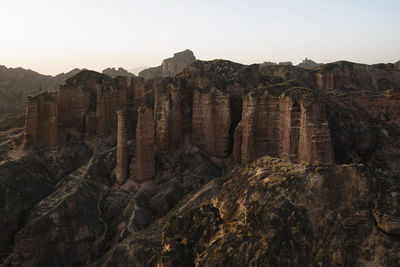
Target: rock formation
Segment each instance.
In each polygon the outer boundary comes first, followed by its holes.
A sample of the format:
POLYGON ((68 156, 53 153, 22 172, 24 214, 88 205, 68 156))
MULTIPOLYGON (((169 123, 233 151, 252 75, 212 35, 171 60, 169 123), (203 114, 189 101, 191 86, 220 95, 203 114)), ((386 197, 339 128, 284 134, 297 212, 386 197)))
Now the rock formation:
POLYGON ((239 162, 247 163, 254 159, 267 155, 288 159, 294 162, 309 162, 320 161, 328 163, 334 163, 333 151, 328 124, 325 114, 324 105, 318 104, 314 104, 306 105, 292 100, 288 97, 282 96, 273 96, 266 88, 250 93, 244 98, 242 119, 235 131, 234 142, 234 158, 239 162))
POLYGON ((133 180, 139 183, 147 181, 154 177, 155 173, 155 154, 154 147, 155 143, 154 136, 154 127, 153 114, 152 110, 141 105, 138 110, 138 121, 136 129, 136 148, 135 171, 133 175, 133 180))
POLYGON ((26 109, 25 131, 24 133, 23 148, 28 149, 29 147, 36 148, 54 148, 57 146, 58 134, 58 126, 57 101, 58 93, 56 92, 52 93, 44 92, 37 95, 33 96, 27 98, 26 109))
POLYGON ((192 139, 192 143, 198 147, 209 155, 224 158, 230 153, 230 134, 229 132, 231 123, 230 102, 229 94, 214 87, 207 91, 199 90, 195 90, 193 96, 192 139))
POLYGON ((137 77, 134 74, 129 72, 123 68, 119 67, 118 69, 112 68, 107 68, 102 71, 102 73, 111 77, 114 78, 118 76, 137 77))
POLYGON ((27 116, 25 134, 4 138, 1 134, 0 157, 0 210, 0 235, 0 265, 11 266, 89 265, 98 266, 180 266, 205 265, 228 266, 284 265, 293 266, 362 266, 397 266, 399 261, 400 184, 398 179, 400 166, 400 72, 391 64, 365 65, 346 62, 330 63, 310 70, 288 65, 244 65, 224 60, 203 61, 197 60, 173 77, 149 80, 119 76, 115 78, 91 71, 84 71, 67 80, 58 93, 44 93, 28 99, 27 116), (2 148, 23 143, 33 149, 22 152, 2 148))
POLYGON ((26 98, 27 96, 37 94, 45 90, 52 92, 56 91, 59 85, 63 84, 65 80, 78 73, 81 70, 75 69, 66 73, 62 73, 55 76, 43 75, 33 71, 21 68, 10 68, 0 65, 0 117, 7 114, 15 115, 17 113, 24 113, 26 98))
POLYGON ((315 61, 306 58, 306 59, 301 62, 301 63, 297 65, 298 67, 310 70, 321 65, 322 65, 322 64, 314 62, 315 61))
POLYGON ((116 181, 118 184, 122 184, 126 180, 127 176, 128 166, 128 156, 127 137, 126 128, 125 115, 123 111, 117 111, 118 118, 117 135, 117 152, 116 175, 116 181))
POLYGON ((143 70, 139 73, 139 77, 142 77, 146 79, 151 79, 165 77, 171 77, 182 71, 185 68, 195 61, 196 59, 192 51, 187 49, 185 50, 174 54, 173 58, 164 59, 161 66, 150 68, 143 70))

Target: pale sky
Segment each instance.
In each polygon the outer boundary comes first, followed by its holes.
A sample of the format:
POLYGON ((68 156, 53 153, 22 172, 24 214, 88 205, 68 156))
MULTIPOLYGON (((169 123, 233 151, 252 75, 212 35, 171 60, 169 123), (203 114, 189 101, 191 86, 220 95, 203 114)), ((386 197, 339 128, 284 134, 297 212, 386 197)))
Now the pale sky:
POLYGON ((122 67, 127 69, 142 66, 159 66, 162 59, 172 56, 176 52, 187 48, 192 50, 198 59, 209 60, 217 58, 227 59, 245 64, 258 63, 266 61, 291 61, 296 64, 307 57, 319 62, 330 62, 340 60, 347 60, 362 63, 394 62, 400 59, 400 0, 320 0, 286 1, 270 0, 258 1, 254 0, 240 1, 235 0, 159 1, 144 0, 140 1, 116 0, 0 0, 0 66, 29 68, 44 74, 56 74, 69 71, 75 67, 93 69, 99 71, 107 67, 122 67))

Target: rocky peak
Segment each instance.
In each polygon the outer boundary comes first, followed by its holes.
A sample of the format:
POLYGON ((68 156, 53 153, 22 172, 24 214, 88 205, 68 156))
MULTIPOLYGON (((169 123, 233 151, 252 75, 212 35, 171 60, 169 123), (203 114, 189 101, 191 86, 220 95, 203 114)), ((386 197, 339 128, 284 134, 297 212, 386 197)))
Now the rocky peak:
POLYGON ((307 58, 304 59, 306 60, 304 60, 299 64, 296 66, 306 69, 312 69, 321 65, 322 65, 322 64, 314 62, 314 61, 307 58))
POLYGON ((170 58, 164 59, 161 65, 157 67, 146 69, 140 72, 138 77, 142 77, 146 79, 152 79, 164 77, 172 77, 174 76, 195 61, 196 59, 192 51, 188 49, 174 54, 174 56, 170 58))

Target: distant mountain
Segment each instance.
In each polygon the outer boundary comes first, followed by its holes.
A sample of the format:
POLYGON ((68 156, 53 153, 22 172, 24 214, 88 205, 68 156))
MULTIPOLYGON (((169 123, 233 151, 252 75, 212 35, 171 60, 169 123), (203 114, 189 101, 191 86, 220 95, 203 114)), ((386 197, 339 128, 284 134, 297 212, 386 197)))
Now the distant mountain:
POLYGON ((313 62, 315 61, 306 58, 306 59, 302 61, 303 62, 297 65, 297 66, 305 69, 309 69, 309 70, 324 64, 313 62))
POLYGON ((65 80, 81 71, 81 69, 74 69, 69 72, 59 74, 55 76, 43 75, 34 71, 21 68, 8 68, 0 64, 0 117, 8 113, 14 112, 19 113, 24 112, 24 104, 26 96, 34 94, 44 90, 52 91, 57 90, 58 86, 64 83, 65 80))
POLYGON ((149 67, 140 66, 142 67, 137 67, 129 69, 127 70, 130 72, 138 76, 140 72, 148 68, 149 67))
POLYGON ((112 68, 108 68, 103 70, 102 73, 112 77, 113 78, 117 77, 118 76, 122 76, 135 77, 137 76, 120 67, 118 69, 112 68))
POLYGON ((277 63, 273 62, 265 62, 260 65, 262 66, 277 65, 287 65, 291 66, 293 65, 292 62, 288 61, 286 62, 281 62, 277 63))
POLYGON ((188 49, 177 53, 171 58, 164 59, 161 66, 150 68, 144 70, 139 73, 139 77, 142 77, 146 79, 151 79, 163 77, 171 77, 182 71, 185 68, 196 60, 196 59, 192 51, 188 49))

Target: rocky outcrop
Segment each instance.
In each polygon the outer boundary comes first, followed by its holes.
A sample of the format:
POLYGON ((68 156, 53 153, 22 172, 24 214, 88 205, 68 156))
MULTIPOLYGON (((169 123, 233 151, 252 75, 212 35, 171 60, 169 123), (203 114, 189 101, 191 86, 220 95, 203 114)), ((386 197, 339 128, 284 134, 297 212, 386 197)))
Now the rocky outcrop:
POLYGON ((57 146, 58 134, 58 122, 57 103, 58 93, 56 92, 52 93, 44 92, 37 95, 33 96, 27 98, 26 109, 25 130, 24 134, 23 147, 24 149, 33 148, 54 148, 57 146))
POLYGON ((394 238, 379 233, 370 211, 378 183, 388 183, 385 198, 395 201, 391 194, 396 191, 396 182, 387 180, 385 176, 377 176, 362 166, 340 166, 312 165, 307 167, 265 157, 245 167, 238 169, 211 200, 194 209, 189 210, 183 215, 170 217, 162 237, 163 252, 160 257, 160 264, 168 264, 175 265, 185 260, 187 265, 194 263, 201 265, 205 264, 226 266, 237 265, 244 266, 275 265, 305 266, 316 264, 330 266, 335 263, 354 266, 371 264, 389 266, 397 264, 399 249, 394 238), (388 246, 383 247, 382 241, 388 246), (243 246, 243 239, 247 240, 243 246))
POLYGON ((143 70, 139 73, 139 77, 142 77, 146 79, 151 79, 165 77, 170 77, 174 76, 195 61, 196 59, 192 51, 187 49, 181 52, 175 53, 172 58, 164 59, 161 66, 156 67, 143 70))
POLYGON ((298 67, 310 70, 319 66, 322 65, 322 64, 314 62, 315 61, 306 58, 306 59, 301 62, 301 63, 297 65, 298 67))
POLYGON ((102 71, 102 73, 111 77, 114 78, 118 76, 137 77, 134 74, 129 72, 123 68, 119 67, 118 69, 112 68, 107 68, 102 71))
POLYGON ((131 174, 133 175, 132 179, 138 183, 142 183, 147 181, 154 177, 156 172, 155 167, 155 154, 154 147, 155 143, 154 136, 154 127, 153 114, 152 110, 141 105, 138 110, 138 121, 136 129, 136 147, 134 172, 131 174))
POLYGON ((125 115, 123 111, 118 111, 117 113, 118 117, 117 140, 117 153, 116 176, 116 181, 119 185, 120 184, 124 183, 127 177, 128 165, 128 156, 127 137, 126 128, 125 115))

